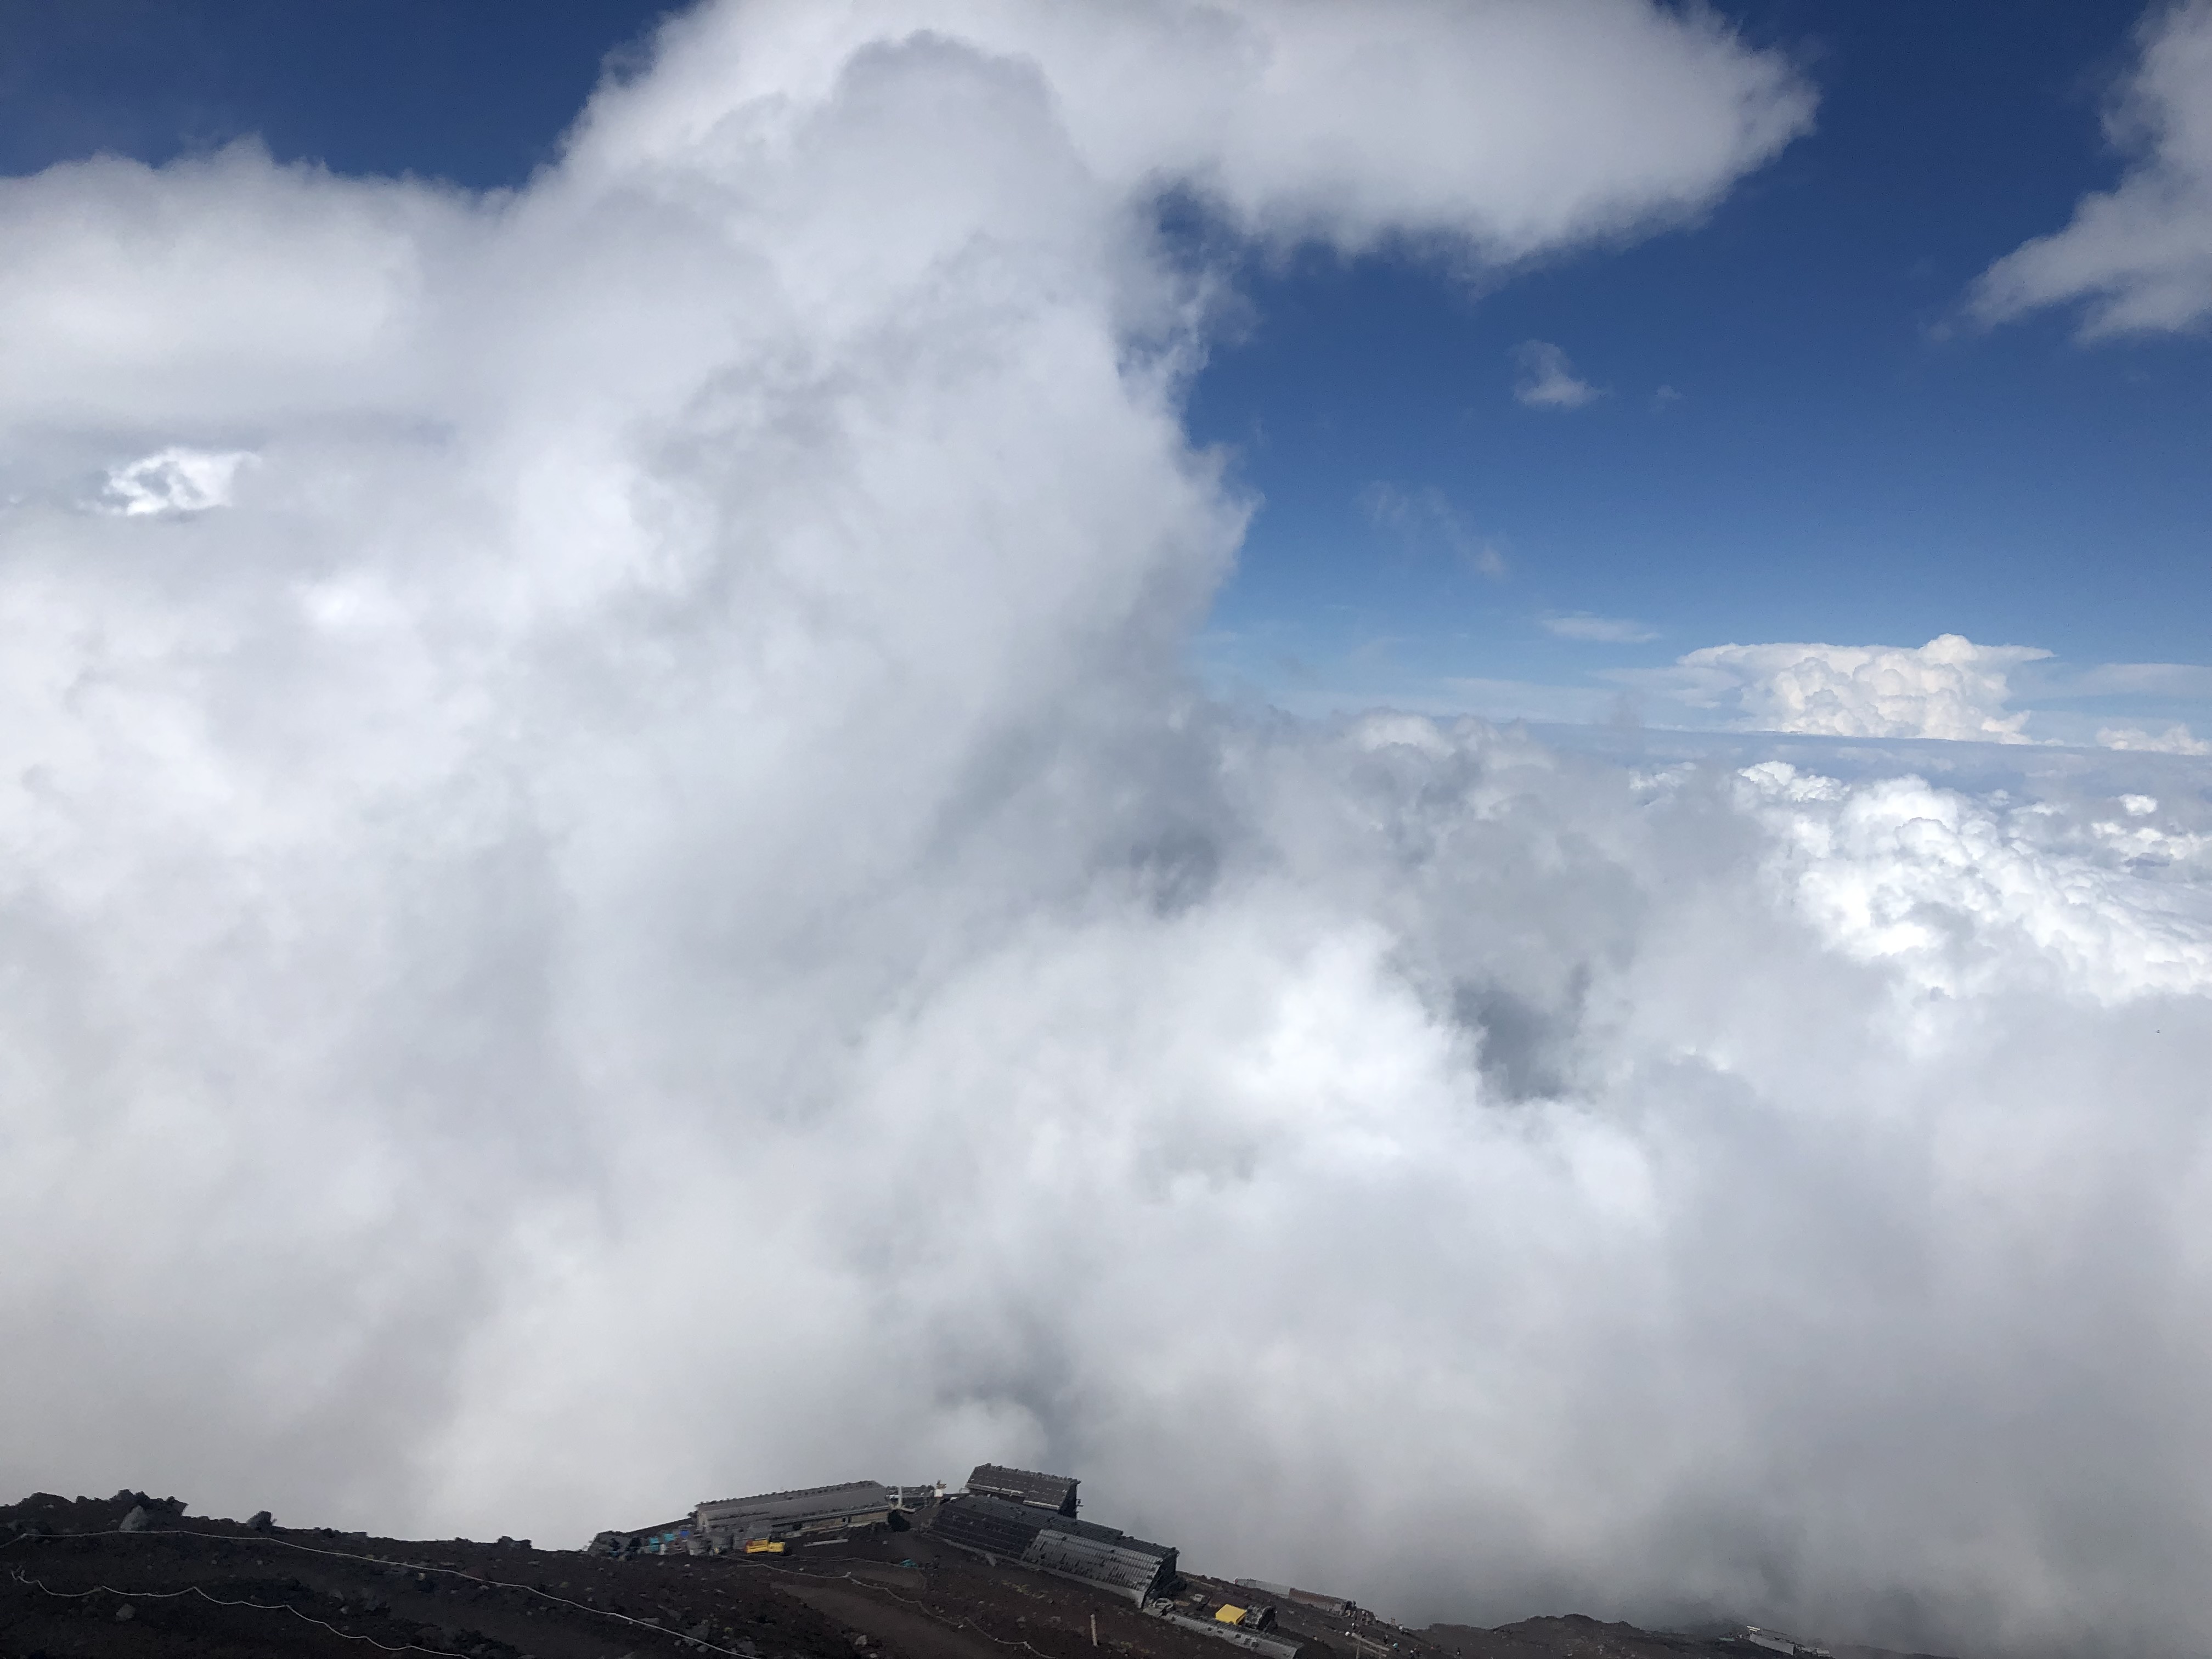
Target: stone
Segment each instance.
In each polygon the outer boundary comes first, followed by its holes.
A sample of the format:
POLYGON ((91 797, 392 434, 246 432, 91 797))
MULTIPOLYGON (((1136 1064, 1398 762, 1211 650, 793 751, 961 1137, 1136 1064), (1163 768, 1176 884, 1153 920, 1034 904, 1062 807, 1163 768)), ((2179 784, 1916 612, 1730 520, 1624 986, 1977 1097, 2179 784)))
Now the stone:
POLYGON ((114 1616, 116 1622, 127 1622, 135 1618, 135 1607, 131 1604, 125 1603, 118 1607, 114 1616))
POLYGON ((125 1533, 135 1533, 150 1529, 154 1518, 153 1512, 143 1504, 134 1505, 119 1523, 119 1530, 125 1533))
POLYGON ((264 1510, 257 1512, 246 1522, 248 1528, 258 1533, 267 1533, 272 1531, 274 1527, 273 1518, 270 1511, 264 1510))

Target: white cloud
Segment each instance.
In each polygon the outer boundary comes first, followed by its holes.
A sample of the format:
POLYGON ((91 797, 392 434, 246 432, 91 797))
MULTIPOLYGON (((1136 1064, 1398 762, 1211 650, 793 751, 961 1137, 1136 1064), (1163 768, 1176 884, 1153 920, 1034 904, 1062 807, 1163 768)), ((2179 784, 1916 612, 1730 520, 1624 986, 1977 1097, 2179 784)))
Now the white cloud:
POLYGON ((1973 289, 1972 307, 1985 321, 2004 320, 2046 306, 2075 301, 2087 302, 2084 331, 2089 335, 2185 328, 2212 318, 2212 0, 2185 0, 2185 3, 2154 5, 2142 27, 2140 61, 2106 126, 2113 143, 2136 157, 2118 187, 2083 197, 2066 228, 2028 242, 1993 264, 1973 289))
MULTIPOLYGON (((1766 815, 1783 849, 1774 855, 1796 897, 1837 946, 1855 957, 1894 963, 1903 985, 1952 997, 1976 994, 2020 972, 2048 972, 2108 1000, 2212 989, 2212 942, 2200 893, 2182 893, 2130 878, 2124 863, 2066 856, 2048 809, 1978 802, 1908 776, 1850 787, 1774 762, 1743 772, 1753 811, 1766 815)), ((2211 874, 2212 841, 2199 834, 2173 835, 2150 828, 2137 849, 2155 848, 2211 874)), ((2155 799, 2125 794, 2113 803, 2131 817, 2156 811, 2155 799)), ((2096 834, 2094 822, 2066 826, 2061 835, 2096 834)))
POLYGON ((2211 808, 2182 757, 2090 756, 2101 781, 2002 801, 1909 781, 1601 766, 1466 723, 1245 720, 1192 695, 1183 653, 1234 550, 1243 510, 1179 422, 1208 281, 1162 264, 1145 198, 1183 182, 1252 233, 1521 255, 1681 216, 1765 154, 1804 106, 1784 68, 1668 8, 883 4, 719 9, 675 27, 659 63, 605 93, 561 164, 495 201, 276 167, 250 151, 155 171, 109 162, 0 185, 0 428, 49 488, 0 520, 0 1457, 19 1488, 174 1490, 215 1510, 549 1540, 747 1485, 951 1474, 982 1455, 1077 1468, 1103 1514, 1214 1562, 1327 1581, 1416 1617, 1731 1610, 1918 1647, 2064 1642, 2202 1650, 2211 1197, 2202 1114, 2211 808), (148 520, 60 508, 104 460, 174 447, 261 458, 228 508, 148 520))
POLYGON ((228 504, 239 470, 254 459, 249 453, 207 451, 174 446, 108 471, 102 494, 102 508, 128 517, 201 511, 228 504))
POLYGON ((1555 344, 1531 339, 1515 348, 1510 355, 1518 369, 1513 392, 1517 401, 1529 407, 1560 410, 1578 408, 1606 394, 1600 389, 1576 377, 1565 351, 1555 344))
POLYGON ((1638 0, 1502 0, 1470 21, 1419 0, 1380 0, 1355 12, 1316 0, 1045 7, 947 1, 933 7, 878 4, 844 8, 799 31, 728 8, 706 8, 672 32, 679 48, 644 97, 602 94, 580 167, 712 152, 732 108, 753 110, 754 131, 771 138, 799 120, 831 82, 828 67, 921 25, 1042 70, 1074 156, 1102 184, 1123 197, 1175 180, 1200 191, 1245 231, 1273 240, 1316 236, 1352 251, 1419 227, 1460 239, 1480 258, 1506 261, 1615 229, 1681 221, 1810 124, 1813 96, 1778 56, 1746 52, 1715 19, 1680 20, 1638 0))
POLYGON ((2154 733, 2141 727, 2105 726, 2097 731, 2096 741, 2100 746, 2119 750, 2150 751, 2196 756, 2212 754, 2212 744, 2196 738, 2188 726, 2176 723, 2161 733, 2154 733))
POLYGON ((1540 619, 1542 627, 1555 636, 1583 641, 1626 643, 1646 641, 1657 637, 1656 630, 1632 619, 1607 617, 1586 612, 1547 615, 1540 619))
POLYGON ((0 264, 0 432, 221 430, 257 422, 368 411, 416 411, 434 402, 431 361, 418 331, 432 270, 481 228, 481 209, 420 185, 336 179, 311 167, 275 168, 258 145, 240 143, 216 155, 153 170, 114 157, 55 167, 35 176, 0 179, 0 220, 9 239, 0 264))
POLYGON ((1978 646, 1956 635, 1945 635, 1918 648, 1796 643, 1718 646, 1691 652, 1669 669, 1615 677, 1670 694, 1692 708, 1729 713, 1741 729, 1859 738, 1910 738, 2023 742, 2027 713, 2008 714, 2009 669, 2051 655, 2039 647, 1978 646))

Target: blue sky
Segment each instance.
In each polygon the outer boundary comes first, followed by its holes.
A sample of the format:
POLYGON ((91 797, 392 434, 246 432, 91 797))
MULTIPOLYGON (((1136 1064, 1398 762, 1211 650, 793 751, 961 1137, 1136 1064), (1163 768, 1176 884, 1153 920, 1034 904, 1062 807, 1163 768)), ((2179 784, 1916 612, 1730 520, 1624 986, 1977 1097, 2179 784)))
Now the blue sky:
POLYGON ((2100 131, 2100 96, 2125 52, 2135 16, 2122 7, 1942 5, 1731 7, 1749 35, 1790 46, 1822 91, 1818 126, 1693 228, 1545 265, 1480 296, 1456 291, 1429 270, 1312 259, 1251 280, 1257 318, 1247 344, 1218 353, 1195 398, 1197 428, 1237 446, 1243 473, 1266 497, 1241 578, 1218 608, 1218 657, 1262 683, 1406 684, 1458 673, 1568 682, 1593 667, 1650 664, 1723 640, 1919 642, 1942 632, 2045 647, 2068 660, 2203 660, 2212 629, 2212 356, 2201 337, 2077 343, 2064 309, 1988 330, 1959 318, 1967 286, 1996 258, 2065 222, 2080 194, 2110 185, 2118 168, 2100 131), (1515 345, 1550 341, 1605 395, 1574 410, 1526 408, 1513 398, 1515 345), (1560 641, 1539 618, 1578 611, 1641 621, 1656 636, 1640 644, 1560 641), (1377 482, 1419 503, 1413 514, 1370 510, 1377 482), (1510 574, 1486 579, 1459 551, 1494 548, 1510 574))
MULTIPOLYGON (((2212 643, 2212 350, 2200 331, 2077 341, 2078 310, 2063 305, 1990 328, 1962 315, 1975 276, 2122 173, 2100 118, 2134 62, 2135 9, 2099 3, 1775 3, 1722 7, 1749 42, 1786 51, 1820 92, 1818 125, 1692 227, 1552 259, 1476 287, 1417 257, 1249 258, 1238 276, 1247 305, 1194 387, 1189 421, 1260 504, 1242 561, 1196 650, 1217 684, 1311 712, 1377 703, 1593 719, 1629 676, 1721 642, 1802 641, 1914 646, 1942 633, 2053 653, 2014 676, 2018 695, 2089 718, 2205 720, 2202 685, 2083 700, 2080 673, 2098 663, 2204 663, 2212 643), (1516 353, 1542 342, 1595 394, 1576 408, 1516 402, 1516 353)), ((92 0, 1 10, 0 164, 17 173, 106 149, 155 161, 258 133, 280 160, 314 157, 343 172, 419 173, 483 188, 516 184, 548 158, 609 54, 634 45, 662 10, 647 3, 182 3, 92 0)))

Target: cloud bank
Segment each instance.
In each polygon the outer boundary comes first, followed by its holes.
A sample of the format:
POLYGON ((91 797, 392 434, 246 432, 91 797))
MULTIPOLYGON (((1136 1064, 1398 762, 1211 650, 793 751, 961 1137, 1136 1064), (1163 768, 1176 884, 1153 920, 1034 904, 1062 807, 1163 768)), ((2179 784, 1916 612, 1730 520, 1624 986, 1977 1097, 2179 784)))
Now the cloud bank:
MULTIPOLYGON (((1325 1582, 1412 1617, 1727 1613, 1901 1642, 2201 1647, 2208 1352, 2203 1056, 2212 1040, 2212 810, 2186 757, 2112 755, 2127 776, 2000 800, 1912 780, 1579 760, 1478 725, 1389 715, 1319 727, 1222 710, 1191 691, 1182 653, 1237 544, 1244 509, 1179 423, 1214 282, 1153 234, 1159 193, 1195 195, 1241 234, 1498 263, 1691 215, 1802 125, 1803 88, 1705 20, 1638 4, 854 4, 711 8, 672 24, 649 67, 600 91, 558 167, 501 197, 276 167, 250 147, 156 170, 106 160, 0 184, 0 774, 1 1473, 12 1487, 174 1489, 213 1510, 573 1540, 717 1492, 862 1474, 929 1479, 987 1455, 1080 1470, 1103 1513, 1224 1568, 1325 1582)), ((1932 699, 1985 732, 2003 662, 1938 641, 1895 672, 1828 659, 1818 696, 1924 731, 1932 699)), ((1756 700, 1775 670, 1716 658, 1711 671, 1756 700)))
POLYGON ((2212 0, 2153 6, 2140 30, 2140 59, 2105 124, 2113 146, 2134 159, 2117 187, 2082 198, 2066 228, 2028 242, 1993 264, 1977 283, 1970 303, 1983 320, 2001 322, 2053 304, 2084 301, 2083 332, 2090 337, 2190 327, 2212 318, 2212 0))
POLYGON ((2024 742, 2027 713, 2007 714, 2008 669, 2051 655, 2039 647, 1978 646, 1958 635, 1944 635, 1918 648, 1801 643, 1716 646, 1686 653, 1669 669, 1616 676, 1669 694, 1692 708, 1729 714, 1738 729, 1842 737, 2024 742))
POLYGON ((2100 727, 2095 739, 2101 747, 2119 750, 2171 753, 2197 756, 2212 754, 2212 744, 2196 738, 2188 726, 2176 723, 2161 732, 2152 732, 2142 727, 2114 726, 2100 727))

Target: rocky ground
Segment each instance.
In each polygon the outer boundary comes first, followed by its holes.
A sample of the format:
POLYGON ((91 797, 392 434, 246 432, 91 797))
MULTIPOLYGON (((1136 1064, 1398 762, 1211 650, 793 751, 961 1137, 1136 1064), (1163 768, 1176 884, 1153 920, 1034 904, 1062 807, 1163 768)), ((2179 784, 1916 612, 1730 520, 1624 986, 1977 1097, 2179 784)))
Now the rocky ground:
MULTIPOLYGON (((390 1652, 499 1659, 648 1659, 648 1656, 720 1654, 757 1659, 1249 1659, 1237 1649, 1147 1617, 1130 1604, 1058 1578, 975 1559, 933 1544, 926 1532, 878 1533, 771 1557, 600 1558, 533 1548, 526 1541, 404 1540, 185 1516, 182 1504, 127 1492, 103 1500, 37 1496, 0 1510, 0 1659, 143 1659, 184 1654, 203 1659, 390 1652)), ((1283 1631, 1312 1644, 1301 1659, 1768 1659, 1761 1650, 1734 1640, 1668 1635, 1577 1617, 1531 1620, 1492 1630, 1441 1626, 1422 1632, 1287 1607, 1283 1631)), ((1245 1594, 1188 1574, 1193 1609, 1245 1594)))

